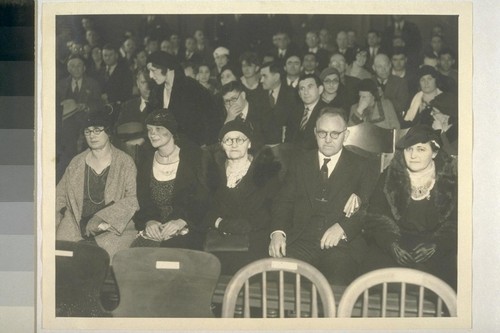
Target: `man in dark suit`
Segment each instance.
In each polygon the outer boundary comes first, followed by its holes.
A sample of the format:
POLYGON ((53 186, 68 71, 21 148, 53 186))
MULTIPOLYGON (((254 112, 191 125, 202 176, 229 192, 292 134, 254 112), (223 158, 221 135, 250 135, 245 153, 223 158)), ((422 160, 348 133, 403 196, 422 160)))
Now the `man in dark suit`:
POLYGON ((102 51, 103 61, 106 65, 100 76, 100 81, 103 91, 102 98, 104 103, 112 103, 123 102, 127 100, 131 97, 132 93, 133 79, 132 74, 126 63, 123 61, 119 61, 119 53, 115 47, 110 44, 103 45, 102 51))
POLYGON ((67 63, 67 69, 70 75, 56 84, 56 97, 58 104, 67 99, 73 99, 76 103, 80 105, 82 110, 86 108, 95 110, 99 106, 101 105, 101 88, 97 81, 85 75, 85 65, 83 59, 77 56, 76 56, 69 59, 67 63))
POLYGON ((247 100, 243 85, 238 81, 232 81, 222 86, 221 93, 226 111, 226 116, 224 124, 237 118, 239 118, 250 125, 254 132, 254 147, 259 147, 265 143, 264 134, 263 106, 255 103, 251 103, 247 100))
POLYGON ((370 30, 367 34, 366 42, 367 60, 365 66, 369 71, 372 71, 373 62, 376 55, 383 53, 387 53, 381 45, 381 35, 379 31, 375 30, 370 30))
POLYGON ((329 60, 329 52, 326 50, 319 47, 319 43, 320 41, 317 32, 313 31, 309 31, 306 35, 305 41, 306 45, 303 54, 310 53, 315 54, 318 65, 318 71, 320 72, 328 66, 329 60))
POLYGON ((374 60, 373 68, 375 75, 373 78, 379 88, 379 95, 391 101, 398 116, 400 123, 402 123, 402 116, 407 110, 410 100, 408 85, 406 80, 391 74, 391 62, 386 54, 378 54, 374 60))
POLYGON ((297 106, 298 100, 296 96, 297 93, 295 89, 284 84, 282 79, 284 72, 281 66, 274 62, 264 64, 260 71, 262 86, 268 97, 268 102, 263 115, 264 121, 265 144, 276 144, 284 142, 286 127, 291 113, 297 106))
POLYGON ((341 30, 337 34, 336 39, 337 49, 337 53, 343 55, 345 60, 347 64, 351 64, 355 59, 356 54, 355 53, 355 49, 352 48, 348 46, 348 39, 346 31, 341 30))
POLYGON ((296 47, 291 43, 289 35, 285 32, 279 31, 273 34, 272 40, 275 47, 271 55, 272 55, 276 62, 283 66, 285 65, 285 62, 288 56, 292 54, 297 54, 299 53, 296 47))
MULTIPOLYGON (((419 55, 422 50, 422 41, 420 32, 416 24, 406 20, 404 16, 400 15, 393 15, 391 25, 386 28, 383 35, 384 37, 382 42, 386 50, 392 47, 391 43, 392 43, 394 37, 400 37, 404 40, 406 48, 408 52, 407 57, 408 55, 409 60, 415 56, 419 55)), ((412 63, 414 61, 409 61, 412 63)))
POLYGON ((285 179, 284 185, 273 206, 271 241, 269 247, 269 255, 273 257, 291 257, 313 264, 333 283, 347 286, 358 274, 358 267, 364 256, 367 246, 361 234, 364 212, 376 179, 365 159, 343 148, 343 144, 349 133, 342 110, 328 107, 323 110, 316 122, 314 133, 318 148, 304 153, 294 160, 285 179))
POLYGON ((299 79, 299 96, 301 101, 290 115, 285 137, 285 141, 292 143, 301 148, 306 149, 312 149, 317 148, 314 132, 315 123, 321 109, 328 105, 320 99, 323 91, 323 86, 321 80, 315 75, 302 75, 299 79))
POLYGON ((405 49, 403 48, 394 48, 391 55, 391 59, 392 69, 391 74, 403 78, 407 82, 409 94, 410 97, 415 95, 420 89, 417 77, 416 71, 411 68, 407 66, 408 60, 405 49))
POLYGON ((115 124, 116 142, 116 146, 130 154, 134 159, 136 158, 137 146, 142 146, 147 138, 147 134, 145 126, 145 119, 153 110, 149 103, 150 87, 151 81, 149 78, 149 73, 147 69, 140 69, 136 75, 136 85, 141 95, 123 103, 120 108, 120 113, 115 124))

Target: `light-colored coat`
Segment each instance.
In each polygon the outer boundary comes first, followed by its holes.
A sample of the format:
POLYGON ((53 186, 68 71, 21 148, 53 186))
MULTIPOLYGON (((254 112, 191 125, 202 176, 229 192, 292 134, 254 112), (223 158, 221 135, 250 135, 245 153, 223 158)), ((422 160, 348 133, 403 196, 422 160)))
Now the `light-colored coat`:
MULTIPOLYGON (((136 195, 136 177, 137 171, 133 160, 126 154, 111 145, 112 158, 105 188, 104 198, 106 205, 114 200, 114 204, 99 211, 95 214, 113 227, 117 232, 105 232, 95 237, 97 244, 109 252, 111 258, 118 251, 129 247, 137 233, 131 220, 133 216, 139 207, 136 195)), ((56 189, 56 240, 82 241, 79 224, 81 218, 85 185, 85 158, 91 151, 88 149, 72 159, 56 189), (62 208, 66 208, 65 212, 61 213, 62 208)))

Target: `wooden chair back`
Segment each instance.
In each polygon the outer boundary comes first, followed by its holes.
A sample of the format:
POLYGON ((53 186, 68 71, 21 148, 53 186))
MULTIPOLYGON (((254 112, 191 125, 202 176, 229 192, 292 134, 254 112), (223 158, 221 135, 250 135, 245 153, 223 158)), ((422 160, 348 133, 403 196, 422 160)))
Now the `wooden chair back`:
POLYGON ((335 317, 335 302, 333 292, 327 280, 316 268, 309 264, 299 260, 288 258, 274 259, 276 258, 266 258, 254 262, 240 269, 233 277, 228 284, 224 295, 222 309, 222 317, 229 318, 234 317, 235 310, 241 291, 243 292, 243 317, 250 318, 250 288, 255 288, 256 283, 259 287, 261 292, 261 301, 262 315, 265 319, 269 309, 275 308, 276 304, 279 312, 279 317, 285 317, 285 293, 289 294, 292 288, 295 292, 295 311, 298 317, 302 311, 302 304, 301 300, 304 295, 310 296, 310 305, 311 317, 318 317, 320 310, 318 306, 318 298, 321 300, 323 317, 335 317), (272 288, 271 284, 277 284, 277 295, 273 295, 278 300, 268 301, 268 291, 272 288), (285 271, 295 275, 292 283, 285 284, 285 271), (310 281, 310 292, 304 294, 302 287, 306 281, 310 281), (278 281, 268 279, 268 276, 275 271, 278 276, 278 281), (261 275, 260 282, 257 276, 261 275), (254 281, 249 281, 254 277, 254 281))
POLYGON ((186 249, 168 248, 131 248, 118 252, 113 258, 113 268, 118 286, 120 297, 120 302, 118 306, 113 312, 113 317, 213 317, 211 309, 211 299, 220 274, 220 262, 213 254, 186 249))
POLYGON ((108 253, 103 249, 94 244, 87 242, 56 241, 56 316, 67 317, 96 317, 107 316, 106 311, 102 307, 100 299, 100 291, 107 274, 109 267, 110 259, 108 253))
POLYGON ((388 309, 388 292, 399 294, 399 316, 404 317, 409 315, 418 317, 429 316, 433 316, 440 317, 444 315, 457 316, 456 302, 457 304, 456 294, 454 290, 442 280, 428 273, 422 271, 406 268, 384 268, 367 273, 361 276, 351 283, 346 289, 339 303, 337 316, 342 317, 351 317, 353 309, 357 302, 362 302, 361 311, 361 317, 368 317, 370 312, 374 312, 373 308, 377 308, 380 317, 386 317, 388 309), (424 313, 424 304, 430 300, 435 303, 435 313, 424 313), (369 291, 382 295, 377 300, 378 304, 368 301, 373 298, 369 291), (412 307, 411 304, 416 304, 416 313, 408 314, 406 309, 412 307), (442 308, 444 302, 446 309, 442 308))

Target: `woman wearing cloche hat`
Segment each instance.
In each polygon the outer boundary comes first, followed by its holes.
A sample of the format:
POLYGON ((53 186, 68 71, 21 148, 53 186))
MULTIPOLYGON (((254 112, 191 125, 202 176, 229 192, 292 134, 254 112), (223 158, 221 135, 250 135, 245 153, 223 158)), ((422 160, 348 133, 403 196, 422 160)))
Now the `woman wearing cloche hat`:
POLYGON ((397 150, 391 163, 382 175, 370 201, 365 223, 366 235, 371 245, 371 251, 369 251, 364 264, 364 270, 368 271, 384 267, 403 266, 425 271, 439 277, 455 288, 457 276, 457 178, 454 160, 441 150, 439 138, 431 127, 424 125, 417 125, 409 130, 407 134, 396 143, 397 150))
POLYGON ((202 216, 204 217, 208 194, 202 175, 201 149, 193 143, 179 138, 179 126, 174 116, 168 109, 156 109, 145 120, 148 135, 151 145, 146 145, 141 153, 139 160, 137 181, 138 185, 137 192, 140 208, 134 219, 136 227, 140 232, 132 247, 152 246, 171 247, 197 249, 201 249, 204 235, 203 229, 200 225, 202 216))

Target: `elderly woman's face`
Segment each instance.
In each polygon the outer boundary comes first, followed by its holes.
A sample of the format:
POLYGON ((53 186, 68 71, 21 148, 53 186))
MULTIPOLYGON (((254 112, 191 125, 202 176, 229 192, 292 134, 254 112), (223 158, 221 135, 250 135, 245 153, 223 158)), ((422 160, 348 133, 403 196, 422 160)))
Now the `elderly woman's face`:
POLYGON ((150 140, 153 147, 156 148, 160 148, 166 145, 173 140, 173 136, 171 132, 165 127, 163 126, 147 125, 148 136, 150 140))
POLYGON ((222 142, 222 146, 228 158, 234 160, 245 158, 247 158, 248 154, 248 150, 251 146, 251 142, 242 132, 236 131, 230 131, 223 136, 222 142))
POLYGON ((425 143, 418 143, 412 146, 408 147, 404 149, 404 156, 407 168, 413 172, 418 172, 426 169, 437 154, 436 152, 433 152, 430 142, 425 143))
POLYGON ((109 145, 109 138, 108 134, 104 131, 104 127, 102 126, 91 126, 84 129, 84 135, 88 145, 90 149, 94 150, 99 149, 103 149, 108 143, 109 145))
POLYGON ((432 76, 428 74, 421 77, 419 83, 420 81, 420 85, 422 92, 427 93, 431 93, 437 89, 436 79, 432 76))

